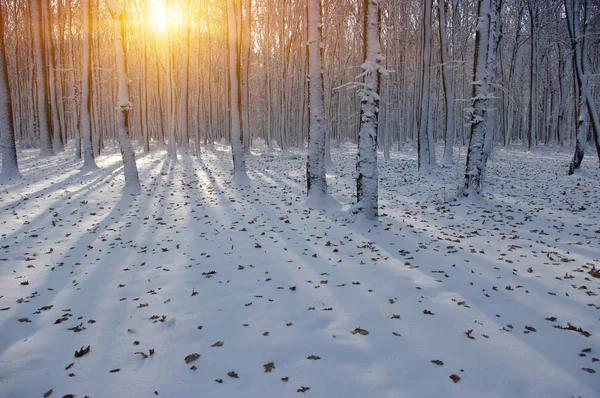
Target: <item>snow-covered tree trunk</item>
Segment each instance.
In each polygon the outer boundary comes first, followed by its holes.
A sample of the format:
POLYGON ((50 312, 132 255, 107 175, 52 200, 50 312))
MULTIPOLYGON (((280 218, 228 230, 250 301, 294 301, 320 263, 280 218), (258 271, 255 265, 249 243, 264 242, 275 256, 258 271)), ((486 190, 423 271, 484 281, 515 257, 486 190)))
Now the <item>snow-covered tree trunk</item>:
POLYGON ((588 58, 587 47, 587 40, 589 36, 591 6, 591 0, 584 0, 583 7, 579 0, 564 0, 566 14, 566 18, 573 54, 573 61, 575 72, 575 82, 579 98, 577 106, 576 133, 576 146, 574 155, 569 167, 569 174, 573 174, 580 167, 584 157, 585 137, 587 129, 587 119, 590 118, 598 155, 600 160, 600 123, 594 100, 589 88, 589 78, 586 65, 588 58), (580 21, 583 21, 583 32, 580 26, 580 21))
POLYGON ((48 89, 47 62, 43 34, 43 27, 45 22, 42 17, 42 13, 41 9, 42 5, 41 0, 30 0, 29 6, 30 8, 34 44, 33 44, 35 63, 36 79, 37 114, 40 137, 40 157, 52 156, 54 153, 52 142, 52 127, 49 117, 49 94, 48 89))
POLYGON ((357 210, 370 220, 376 219, 378 212, 378 180, 377 157, 377 139, 379 104, 379 74, 385 72, 380 63, 383 59, 379 38, 379 0, 364 0, 364 10, 366 14, 364 20, 364 55, 365 61, 362 66, 364 79, 358 91, 361 103, 359 139, 358 144, 357 174, 357 210))
POLYGON ((183 2, 183 14, 182 19, 183 21, 181 42, 183 49, 183 55, 181 63, 182 64, 180 72, 180 83, 179 88, 180 92, 179 107, 179 135, 180 139, 179 146, 183 151, 187 151, 189 148, 189 125, 188 120, 189 104, 188 91, 189 81, 190 44, 189 35, 189 1, 187 0, 183 2))
MULTIPOLYGON (((431 18, 432 0, 424 0, 423 33, 423 46, 422 50, 423 54, 422 61, 422 74, 420 119, 418 137, 418 167, 420 172, 428 173, 435 164, 434 160, 432 164, 431 150, 432 146, 430 142, 430 127, 431 81, 431 57, 432 33, 431 18)), ((433 146, 434 152, 435 157, 435 149, 433 146)))
POLYGON ((57 89, 55 65, 54 46, 51 32, 52 30, 52 19, 50 15, 48 0, 41 0, 42 4, 41 10, 44 23, 43 27, 44 31, 44 43, 46 56, 48 67, 47 71, 49 94, 49 107, 51 119, 53 136, 53 150, 56 152, 62 152, 64 149, 62 141, 62 137, 57 89))
POLYGON ((0 152, 2 156, 2 168, 0 174, 0 182, 18 178, 20 178, 15 141, 15 135, 13 115, 11 95, 8 78, 8 70, 6 60, 5 34, 3 8, 4 7, 0 6, 0 152))
POLYGON ((440 51, 442 66, 442 81, 443 85, 446 114, 445 142, 442 164, 447 165, 452 165, 453 159, 454 131, 454 90, 450 65, 451 60, 448 51, 448 41, 446 29, 446 0, 438 0, 439 27, 440 43, 440 51))
POLYGON ((90 7, 90 0, 82 0, 83 37, 82 59, 81 74, 81 95, 80 128, 82 140, 83 166, 83 170, 92 170, 97 168, 94 158, 92 142, 92 122, 91 118, 92 102, 92 96, 91 89, 93 81, 92 72, 92 53, 91 48, 92 40, 93 18, 93 7, 90 7))
POLYGON ((118 79, 117 118, 117 123, 118 139, 123 162, 124 175, 125 179, 125 192, 132 194, 137 194, 141 192, 134 150, 129 136, 128 115, 132 105, 129 99, 129 94, 126 51, 125 39, 125 15, 117 0, 107 0, 108 7, 113 18, 116 56, 116 63, 118 79))
POLYGON ((234 180, 238 183, 247 183, 249 179, 246 173, 246 168, 241 132, 240 86, 238 46, 237 22, 235 12, 236 8, 233 0, 227 0, 228 33, 229 69, 229 82, 230 88, 229 97, 230 107, 229 111, 230 119, 230 135, 232 152, 234 180))
POLYGON ((327 187, 325 161, 326 129, 322 65, 322 7, 321 0, 308 0, 308 43, 309 65, 309 124, 307 170, 307 190, 309 199, 327 194, 327 187))
POLYGON ((530 21, 531 36, 530 41, 530 55, 531 59, 530 70, 530 84, 529 89, 530 93, 529 106, 529 113, 527 137, 527 151, 530 151, 535 142, 537 142, 538 124, 538 61, 539 11, 538 0, 528 0, 528 6, 530 21))
POLYGON ((490 149, 491 136, 493 132, 488 122, 491 110, 489 105, 491 89, 490 81, 493 77, 497 46, 500 11, 502 0, 478 0, 478 21, 476 29, 474 63, 473 73, 474 77, 472 97, 471 134, 468 151, 463 193, 464 196, 473 195, 477 196, 481 195, 484 173, 490 149))

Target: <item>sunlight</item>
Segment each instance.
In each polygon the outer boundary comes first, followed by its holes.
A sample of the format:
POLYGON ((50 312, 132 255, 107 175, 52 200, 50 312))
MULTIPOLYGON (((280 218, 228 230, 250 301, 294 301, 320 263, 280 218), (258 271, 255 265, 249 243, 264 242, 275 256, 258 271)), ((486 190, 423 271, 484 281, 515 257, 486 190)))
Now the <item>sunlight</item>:
POLYGON ((166 4, 165 0, 150 0, 151 5, 149 19, 153 29, 158 33, 165 34, 171 29, 180 26, 180 21, 178 15, 178 11, 171 8, 166 4))

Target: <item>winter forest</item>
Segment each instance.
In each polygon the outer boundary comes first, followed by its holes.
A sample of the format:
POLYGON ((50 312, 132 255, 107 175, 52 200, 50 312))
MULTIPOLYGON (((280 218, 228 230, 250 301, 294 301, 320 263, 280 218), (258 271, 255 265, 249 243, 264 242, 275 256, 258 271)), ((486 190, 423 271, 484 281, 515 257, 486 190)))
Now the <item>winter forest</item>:
POLYGON ((599 397, 600 379, 600 2, 591 0, 0 0, 0 397, 346 397, 599 397))

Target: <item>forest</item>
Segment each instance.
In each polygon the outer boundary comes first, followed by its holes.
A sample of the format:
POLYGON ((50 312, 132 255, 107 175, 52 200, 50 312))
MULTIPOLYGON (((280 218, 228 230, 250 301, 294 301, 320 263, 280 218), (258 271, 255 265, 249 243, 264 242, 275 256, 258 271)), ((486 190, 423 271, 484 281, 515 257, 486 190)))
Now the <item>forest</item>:
POLYGON ((600 303, 600 115, 600 3, 592 0, 0 0, 0 397, 196 396, 243 397, 251 396, 388 397, 597 396, 600 386, 600 303))

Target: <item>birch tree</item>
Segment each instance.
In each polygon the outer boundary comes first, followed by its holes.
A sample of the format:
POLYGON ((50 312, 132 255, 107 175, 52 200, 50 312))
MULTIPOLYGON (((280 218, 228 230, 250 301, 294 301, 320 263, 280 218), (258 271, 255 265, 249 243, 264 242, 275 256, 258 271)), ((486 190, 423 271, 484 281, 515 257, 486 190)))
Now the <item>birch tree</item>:
POLYGON ((82 141, 83 165, 82 170, 92 170, 97 168, 94 158, 94 154, 92 144, 92 121, 91 117, 92 107, 92 95, 91 90, 93 78, 92 63, 92 53, 91 48, 92 40, 93 18, 93 6, 89 5, 92 0, 82 0, 82 7, 83 33, 83 41, 81 71, 82 71, 81 82, 81 96, 80 125, 82 141))
POLYGON ((40 157, 45 157, 54 155, 52 140, 52 127, 49 116, 49 98, 47 68, 47 60, 44 42, 43 31, 43 27, 45 22, 42 17, 42 4, 41 0, 30 0, 29 6, 30 6, 33 41, 33 43, 36 77, 36 87, 37 113, 40 143, 40 157))
POLYGON ((2 157, 2 169, 0 173, 0 182, 18 178, 20 177, 15 140, 15 134, 12 105, 11 93, 8 78, 8 69, 6 59, 5 32, 4 23, 3 6, 0 4, 0 145, 2 157))
POLYGON ((481 195, 484 174, 490 149, 490 135, 493 134, 489 121, 492 110, 490 106, 491 86, 496 60, 497 41, 499 37, 500 12, 503 0, 478 0, 478 20, 476 29, 474 63, 473 72, 474 78, 472 91, 471 128, 464 184, 463 195, 468 196, 472 195, 477 196, 481 195))
POLYGON ((364 0, 364 6, 363 10, 366 14, 364 19, 363 48, 365 61, 362 66, 363 70, 363 81, 358 91, 361 104, 357 167, 357 200, 356 209, 369 220, 375 220, 378 214, 378 186, 377 151, 377 137, 378 125, 380 73, 386 73, 380 63, 384 59, 382 55, 379 36, 379 23, 380 17, 379 0, 364 0))
POLYGON ((246 171, 245 159, 241 134, 241 115, 240 66, 238 47, 237 20, 235 14, 236 8, 233 0, 227 0, 228 51, 229 67, 229 85, 230 87, 229 94, 230 139, 232 151, 234 180, 238 183, 245 183, 249 181, 246 171))
POLYGON ((309 65, 309 121, 308 144, 307 173, 307 190, 309 201, 314 200, 327 194, 327 186, 325 161, 326 127, 323 84, 322 63, 322 5, 321 0, 308 0, 307 6, 308 22, 308 43, 309 65))
POLYGON ((118 139, 123 162, 123 166, 125 182, 125 192, 133 194, 137 194, 141 192, 134 150, 129 135, 129 121, 128 116, 132 106, 129 97, 126 49, 125 38, 125 14, 117 0, 107 0, 107 4, 113 19, 115 41, 116 63, 118 79, 117 120, 118 139))

